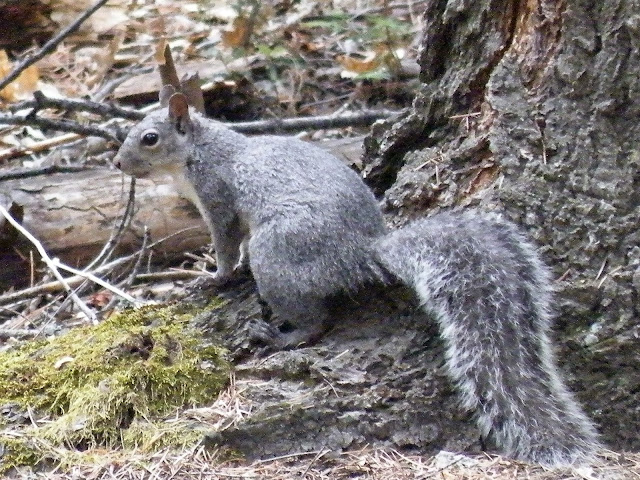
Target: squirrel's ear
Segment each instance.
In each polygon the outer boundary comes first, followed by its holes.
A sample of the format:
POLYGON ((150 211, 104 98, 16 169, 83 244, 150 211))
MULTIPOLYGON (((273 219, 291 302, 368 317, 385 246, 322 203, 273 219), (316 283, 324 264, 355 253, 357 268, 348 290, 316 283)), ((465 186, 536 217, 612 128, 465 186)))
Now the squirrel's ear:
POLYGON ((187 99, 185 95, 181 93, 175 93, 169 98, 168 107, 169 119, 174 123, 179 133, 185 134, 190 124, 189 109, 187 99))
POLYGON ((161 107, 166 107, 168 106, 170 97, 175 93, 176 93, 176 88, 171 85, 164 85, 161 89, 159 93, 159 98, 161 107))

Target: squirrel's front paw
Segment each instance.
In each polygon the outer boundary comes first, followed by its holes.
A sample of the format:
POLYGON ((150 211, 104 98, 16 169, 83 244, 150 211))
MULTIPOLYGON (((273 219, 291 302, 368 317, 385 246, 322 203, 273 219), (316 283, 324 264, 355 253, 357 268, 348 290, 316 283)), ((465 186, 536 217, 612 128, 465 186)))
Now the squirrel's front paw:
POLYGON ((294 348, 311 345, 316 342, 321 334, 320 329, 313 329, 313 331, 302 329, 296 329, 292 331, 283 332, 278 328, 262 320, 255 320, 250 323, 249 328, 250 340, 263 343, 275 350, 281 350, 294 348))
POLYGON ((209 275, 207 279, 211 285, 217 287, 221 287, 229 283, 233 276, 233 272, 225 273, 219 272, 221 271, 217 271, 209 275))
POLYGON ((217 272, 211 273, 205 276, 202 276, 198 281, 198 285, 203 289, 229 289, 250 278, 250 276, 246 274, 240 274, 240 272, 233 271, 231 273, 222 275, 217 272))

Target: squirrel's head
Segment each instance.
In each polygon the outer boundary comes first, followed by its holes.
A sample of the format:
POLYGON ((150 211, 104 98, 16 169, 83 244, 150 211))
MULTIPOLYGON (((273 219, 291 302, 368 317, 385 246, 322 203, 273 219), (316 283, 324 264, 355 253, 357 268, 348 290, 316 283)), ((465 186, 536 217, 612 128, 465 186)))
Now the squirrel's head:
POLYGON ((131 129, 113 160, 114 165, 126 173, 139 178, 160 174, 173 173, 178 169, 182 169, 186 164, 192 143, 193 121, 190 117, 186 95, 164 87, 160 95, 161 105, 167 107, 150 114, 131 129))

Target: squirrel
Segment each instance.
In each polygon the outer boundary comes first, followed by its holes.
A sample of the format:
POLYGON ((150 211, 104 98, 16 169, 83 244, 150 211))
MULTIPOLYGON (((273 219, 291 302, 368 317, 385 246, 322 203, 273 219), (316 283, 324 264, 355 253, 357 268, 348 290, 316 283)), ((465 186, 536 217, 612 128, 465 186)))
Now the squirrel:
POLYGON ((258 336, 276 348, 292 348, 315 341, 324 331, 328 318, 326 298, 341 292, 351 292, 369 284, 399 280, 414 289, 424 309, 434 315, 445 343, 447 373, 461 393, 463 408, 475 411, 481 435, 492 438, 506 456, 553 467, 588 462, 600 446, 597 432, 561 379, 550 340, 552 280, 536 251, 514 224, 495 214, 472 211, 464 213, 439 213, 388 233, 377 200, 358 174, 332 154, 298 139, 278 136, 247 137, 190 109, 186 96, 168 85, 161 90, 161 109, 149 114, 131 129, 114 159, 114 166, 135 177, 171 176, 179 190, 196 205, 210 230, 217 258, 216 283, 226 283, 238 269, 249 265, 262 300, 266 301, 274 313, 295 328, 283 333, 265 322, 258 336))

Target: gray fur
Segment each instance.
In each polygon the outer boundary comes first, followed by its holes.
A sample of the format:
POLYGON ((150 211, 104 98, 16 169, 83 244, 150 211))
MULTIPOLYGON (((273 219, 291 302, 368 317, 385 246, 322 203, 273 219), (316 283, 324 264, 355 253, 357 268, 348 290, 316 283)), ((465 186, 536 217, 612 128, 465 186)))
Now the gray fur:
POLYGON ((264 327, 268 334, 261 336, 282 349, 313 341, 323 332, 327 314, 324 299, 336 293, 353 291, 373 282, 385 282, 391 274, 415 289, 425 309, 434 313, 447 347, 447 371, 461 391, 463 407, 475 410, 483 436, 492 436, 507 455, 552 466, 577 463, 590 459, 598 445, 596 431, 560 379, 549 339, 551 280, 536 252, 513 225, 494 215, 476 213, 436 215, 389 234, 385 231, 382 215, 372 194, 356 173, 326 151, 292 138, 265 136, 248 138, 191 112, 186 117, 173 114, 170 107, 151 114, 131 130, 114 161, 124 172, 137 176, 170 174, 184 194, 196 204, 211 230, 218 263, 217 279, 224 283, 246 256, 240 253, 248 246, 248 260, 261 296, 277 314, 296 328, 287 334, 264 327), (143 145, 140 138, 150 129, 158 134, 159 142, 151 148, 143 145))
POLYGON ((512 224, 495 215, 471 212, 460 214, 444 213, 416 222, 381 239, 377 245, 379 260, 403 281, 415 289, 425 309, 432 312, 438 320, 447 350, 447 370, 460 389, 464 408, 475 411, 482 435, 492 436, 507 455, 551 466, 584 462, 589 459, 598 445, 596 430, 560 379, 549 337, 551 278, 535 251, 512 224))

